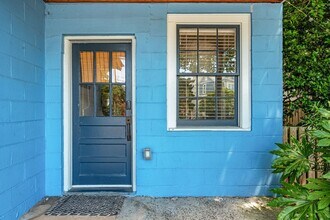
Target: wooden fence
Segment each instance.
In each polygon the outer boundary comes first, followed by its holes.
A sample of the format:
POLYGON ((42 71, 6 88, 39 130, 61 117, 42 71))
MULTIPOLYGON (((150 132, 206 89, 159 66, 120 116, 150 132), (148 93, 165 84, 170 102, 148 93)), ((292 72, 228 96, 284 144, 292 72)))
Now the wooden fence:
MULTIPOLYGON (((290 137, 293 137, 299 140, 302 140, 303 136, 305 135, 306 129, 305 127, 298 127, 288 126, 284 126, 283 129, 283 143, 290 143, 290 137)), ((300 184, 306 184, 307 177, 308 178, 316 178, 322 175, 322 172, 313 169, 308 172, 303 174, 300 179, 300 184)), ((314 157, 309 159, 313 162, 318 159, 315 157, 314 157)))
POLYGON ((295 111, 292 115, 293 116, 287 117, 289 116, 284 117, 284 124, 290 126, 297 126, 301 121, 305 114, 304 113, 301 109, 299 109, 295 111))

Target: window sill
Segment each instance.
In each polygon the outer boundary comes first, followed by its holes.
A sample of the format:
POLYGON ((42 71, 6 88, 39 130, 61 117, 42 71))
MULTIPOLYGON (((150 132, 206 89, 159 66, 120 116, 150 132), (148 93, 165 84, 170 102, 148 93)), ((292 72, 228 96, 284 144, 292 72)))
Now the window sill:
POLYGON ((201 127, 195 126, 179 126, 181 127, 169 128, 166 130, 171 131, 224 131, 243 132, 247 132, 251 131, 251 128, 244 128, 233 126, 205 126, 201 127))

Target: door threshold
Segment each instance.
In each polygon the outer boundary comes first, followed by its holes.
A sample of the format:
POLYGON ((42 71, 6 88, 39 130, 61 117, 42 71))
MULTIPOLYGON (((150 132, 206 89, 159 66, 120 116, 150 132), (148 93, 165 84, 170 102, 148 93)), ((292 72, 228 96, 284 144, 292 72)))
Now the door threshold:
POLYGON ((114 192, 118 193, 119 192, 133 192, 133 190, 132 185, 114 185, 116 186, 108 185, 75 185, 77 186, 72 186, 72 188, 67 192, 110 192, 108 193, 114 192))

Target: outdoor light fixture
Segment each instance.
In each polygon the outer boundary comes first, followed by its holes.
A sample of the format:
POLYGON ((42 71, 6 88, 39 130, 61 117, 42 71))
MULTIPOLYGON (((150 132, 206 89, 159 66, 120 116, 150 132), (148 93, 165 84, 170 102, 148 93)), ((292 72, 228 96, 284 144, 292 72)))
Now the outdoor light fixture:
POLYGON ((145 160, 151 160, 152 158, 151 153, 151 149, 149 148, 144 148, 143 151, 143 156, 145 160))

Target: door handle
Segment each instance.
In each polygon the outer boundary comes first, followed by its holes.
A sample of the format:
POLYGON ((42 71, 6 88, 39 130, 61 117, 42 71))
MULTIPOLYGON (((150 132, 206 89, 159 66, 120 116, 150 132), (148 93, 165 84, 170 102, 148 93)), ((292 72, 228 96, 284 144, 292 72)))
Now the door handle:
POLYGON ((127 141, 131 141, 131 117, 129 116, 127 117, 126 118, 126 122, 127 136, 127 141))

